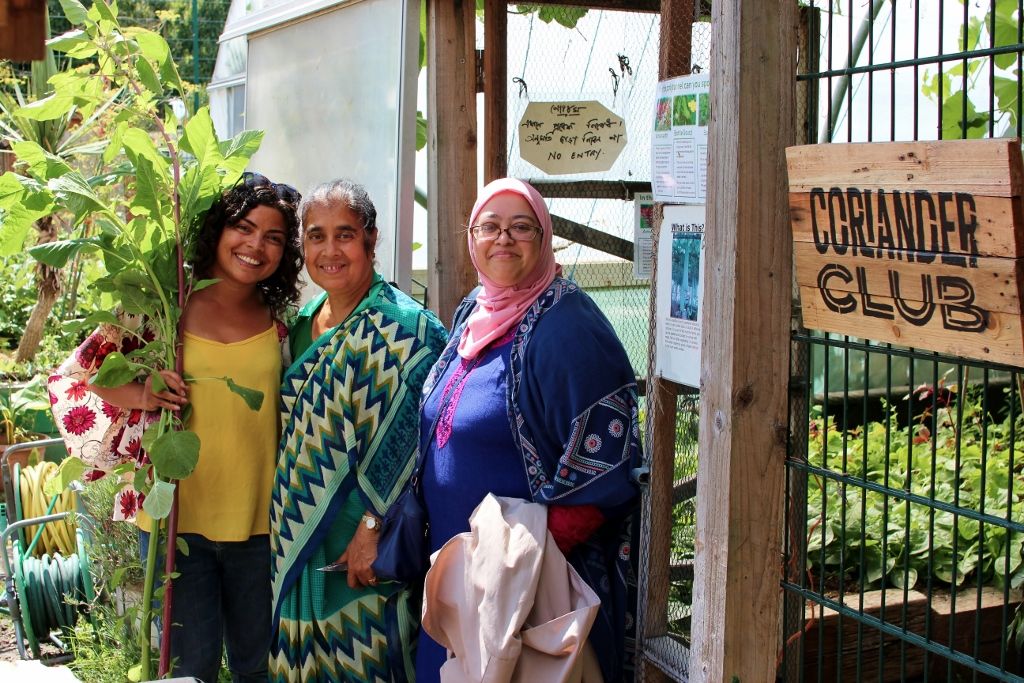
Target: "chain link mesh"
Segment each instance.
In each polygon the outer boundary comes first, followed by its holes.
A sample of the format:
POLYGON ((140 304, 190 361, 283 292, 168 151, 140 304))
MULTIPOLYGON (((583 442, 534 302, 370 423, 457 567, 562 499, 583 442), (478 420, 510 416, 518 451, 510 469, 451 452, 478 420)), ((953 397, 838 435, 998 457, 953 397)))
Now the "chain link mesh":
MULTIPOLYGON (((544 194, 546 182, 571 180, 577 196, 548 198, 552 215, 633 242, 635 217, 634 191, 650 191, 651 169, 650 153, 659 65, 661 18, 659 14, 589 10, 573 28, 543 22, 537 13, 508 16, 508 174, 534 182, 544 194), (520 121, 529 102, 578 100, 596 100, 626 120, 628 142, 613 166, 606 172, 550 176, 520 156, 520 121)), ((659 544, 657 555, 669 564, 650 576, 640 575, 642 611, 654 611, 665 632, 652 634, 658 652, 644 654, 666 673, 678 678, 686 675, 692 597, 697 451, 698 396, 695 391, 675 395, 675 450, 670 534, 666 538, 651 539, 649 520, 644 516, 639 550, 647 556, 651 542, 659 544), (646 601, 647 595, 659 595, 657 605, 646 601)), ((575 241, 556 236, 555 249, 564 274, 578 282, 605 312, 623 342, 638 377, 651 378, 649 362, 655 327, 651 314, 651 282, 635 278, 631 262, 575 241)), ((669 75, 682 75, 709 66, 710 24, 697 21, 692 28, 692 55, 675 56, 666 69, 669 75)), ((654 212, 655 245, 660 214, 654 212)), ((642 415, 648 415, 646 397, 642 399, 642 415)))

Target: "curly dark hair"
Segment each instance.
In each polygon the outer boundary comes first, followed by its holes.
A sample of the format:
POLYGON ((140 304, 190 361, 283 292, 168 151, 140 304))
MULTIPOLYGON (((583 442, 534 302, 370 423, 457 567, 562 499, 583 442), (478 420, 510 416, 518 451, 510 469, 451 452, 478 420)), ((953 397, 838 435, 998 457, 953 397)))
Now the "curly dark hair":
POLYGON ((246 172, 235 186, 223 192, 207 212, 194 240, 189 260, 197 277, 209 277, 216 258, 217 246, 224 228, 238 223, 256 206, 267 206, 278 210, 284 218, 287 234, 281 262, 275 272, 257 285, 263 296, 264 300, 276 317, 281 318, 289 307, 295 305, 299 299, 299 277, 303 265, 297 209, 301 197, 297 191, 289 185, 274 183, 264 176, 246 172))

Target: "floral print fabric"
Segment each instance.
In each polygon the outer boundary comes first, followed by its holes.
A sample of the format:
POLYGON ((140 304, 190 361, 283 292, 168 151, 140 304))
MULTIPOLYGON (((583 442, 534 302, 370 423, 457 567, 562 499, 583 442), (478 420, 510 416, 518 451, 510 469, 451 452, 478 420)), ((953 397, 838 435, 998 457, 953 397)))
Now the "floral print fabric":
MULTIPOLYGON (((87 482, 98 479, 124 463, 134 463, 135 469, 149 462, 141 443, 144 429, 158 418, 160 412, 123 409, 104 400, 89 390, 89 381, 99 370, 107 356, 116 351, 125 354, 140 348, 155 337, 142 317, 120 314, 121 325, 104 324, 97 328, 59 367, 48 379, 49 397, 54 420, 63 439, 69 456, 78 457, 91 468, 85 475, 87 482)), ((126 482, 115 498, 113 520, 133 521, 144 499, 144 495, 136 491, 132 485, 133 470, 124 475, 126 482)), ((282 353, 287 356, 287 327, 277 321, 278 334, 282 344, 282 353)))

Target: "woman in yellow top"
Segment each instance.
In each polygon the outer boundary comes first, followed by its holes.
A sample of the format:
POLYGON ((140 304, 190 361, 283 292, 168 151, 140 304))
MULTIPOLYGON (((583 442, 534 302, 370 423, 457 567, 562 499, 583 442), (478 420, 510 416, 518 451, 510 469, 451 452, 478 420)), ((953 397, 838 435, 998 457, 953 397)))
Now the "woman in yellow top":
MULTIPOLYGON (((233 681, 266 681, 271 619, 269 524, 270 492, 273 484, 279 428, 278 399, 282 367, 287 361, 287 331, 279 317, 298 299, 297 282, 301 261, 296 211, 299 194, 289 186, 272 183, 263 176, 246 174, 242 182, 224 193, 208 213, 200 232, 192 262, 197 277, 218 279, 216 283, 191 295, 182 314, 185 374, 195 378, 228 376, 241 385, 261 390, 265 398, 259 411, 252 411, 221 382, 194 382, 188 390, 182 378, 170 370, 161 373, 169 389, 155 393, 149 380, 103 389, 84 384, 109 352, 137 346, 139 337, 109 325, 96 331, 50 381, 51 400, 70 453, 100 467, 133 457, 140 458, 139 439, 149 411, 193 405, 189 426, 201 439, 200 457, 194 473, 179 484, 178 536, 187 542, 188 554, 178 552, 171 632, 171 656, 176 662, 175 675, 216 682, 224 645, 233 681)), ((143 517, 138 494, 128 488, 120 494, 118 511, 123 518, 143 517)), ((142 532, 142 556, 150 539, 142 532)))

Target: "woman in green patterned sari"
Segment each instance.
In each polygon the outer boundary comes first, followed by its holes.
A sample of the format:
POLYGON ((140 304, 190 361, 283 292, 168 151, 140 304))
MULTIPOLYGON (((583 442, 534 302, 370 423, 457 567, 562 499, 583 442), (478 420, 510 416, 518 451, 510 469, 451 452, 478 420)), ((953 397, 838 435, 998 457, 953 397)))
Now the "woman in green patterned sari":
POLYGON ((395 499, 414 468, 418 434, 418 404, 424 379, 445 345, 445 329, 431 313, 387 283, 372 268, 378 233, 375 208, 361 185, 340 179, 317 187, 303 199, 300 210, 304 256, 310 279, 326 291, 303 308, 291 331, 293 365, 285 372, 281 394, 283 427, 271 509, 274 620, 270 670, 270 681, 404 681, 412 678, 418 609, 403 584, 378 582, 372 570, 380 518, 395 499))

